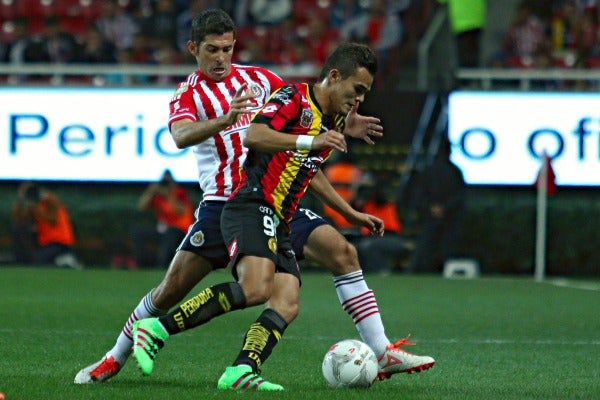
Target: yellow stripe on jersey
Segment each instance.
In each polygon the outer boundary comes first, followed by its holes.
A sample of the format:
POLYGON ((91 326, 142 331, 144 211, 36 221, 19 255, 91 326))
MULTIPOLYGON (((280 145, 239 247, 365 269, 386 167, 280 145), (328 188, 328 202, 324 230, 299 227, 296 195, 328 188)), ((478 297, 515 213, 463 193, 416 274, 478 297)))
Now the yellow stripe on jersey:
MULTIPOLYGON (((307 158, 311 150, 295 150, 295 153, 299 153, 302 157, 290 157, 281 176, 278 184, 273 192, 274 207, 277 212, 281 213, 283 200, 285 200, 290 191, 290 188, 303 165, 299 158, 307 158)), ((313 101, 309 97, 311 110, 313 114, 311 125, 307 132, 307 135, 316 136, 321 133, 322 112, 315 106, 313 101)), ((307 187, 303 190, 306 191, 307 187)))

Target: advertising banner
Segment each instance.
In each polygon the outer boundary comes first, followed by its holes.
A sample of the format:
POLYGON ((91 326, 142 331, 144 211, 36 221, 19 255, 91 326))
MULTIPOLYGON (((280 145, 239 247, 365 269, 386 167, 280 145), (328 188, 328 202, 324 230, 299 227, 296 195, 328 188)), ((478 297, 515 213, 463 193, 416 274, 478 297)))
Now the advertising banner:
POLYGON ((153 181, 159 178, 164 169, 169 168, 179 182, 197 182, 197 168, 190 149, 177 149, 168 130, 169 103, 174 91, 169 89, 50 88, 6 88, 0 88, 0 180, 26 179, 72 181, 153 181))
POLYGON ((600 186, 600 95, 596 93, 466 92, 453 92, 449 97, 449 137, 453 146, 451 158, 462 170, 467 183, 486 185, 530 185, 534 183, 541 164, 542 155, 545 151, 552 163, 557 185, 586 186, 600 186))

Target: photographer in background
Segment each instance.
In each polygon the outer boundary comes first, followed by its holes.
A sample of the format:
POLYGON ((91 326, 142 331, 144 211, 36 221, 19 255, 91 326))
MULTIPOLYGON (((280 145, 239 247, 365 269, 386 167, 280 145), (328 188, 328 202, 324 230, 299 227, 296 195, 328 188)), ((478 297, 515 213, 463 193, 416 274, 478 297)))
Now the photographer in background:
POLYGON ((132 233, 134 256, 138 266, 150 266, 162 268, 166 268, 193 220, 193 209, 191 200, 186 190, 175 181, 170 170, 166 169, 163 173, 160 180, 149 185, 139 198, 137 207, 140 211, 153 213, 156 220, 156 227, 137 227, 132 233))
POLYGON ((26 181, 19 186, 17 198, 12 207, 13 233, 13 245, 16 261, 26 264, 33 262, 43 265, 52 265, 77 269, 82 267, 72 250, 75 243, 75 238, 68 211, 58 196, 46 189, 42 189, 34 182, 26 181), (32 243, 31 237, 36 240, 32 243))

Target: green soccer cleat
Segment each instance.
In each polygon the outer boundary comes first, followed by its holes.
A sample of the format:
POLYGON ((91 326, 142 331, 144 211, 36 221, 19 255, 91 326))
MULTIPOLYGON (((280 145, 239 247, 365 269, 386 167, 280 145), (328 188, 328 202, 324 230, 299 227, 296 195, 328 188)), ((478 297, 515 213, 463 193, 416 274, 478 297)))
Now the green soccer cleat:
POLYGON ((253 372, 251 367, 247 365, 229 366, 219 379, 217 387, 218 389, 227 390, 227 389, 245 391, 245 390, 268 391, 281 391, 285 389, 280 385, 269 382, 265 380, 257 374, 253 372))
POLYGON ((133 327, 133 353, 139 367, 144 375, 149 376, 152 372, 154 364, 154 359, 159 349, 163 347, 165 342, 169 335, 160 323, 157 318, 146 318, 134 322, 133 327))

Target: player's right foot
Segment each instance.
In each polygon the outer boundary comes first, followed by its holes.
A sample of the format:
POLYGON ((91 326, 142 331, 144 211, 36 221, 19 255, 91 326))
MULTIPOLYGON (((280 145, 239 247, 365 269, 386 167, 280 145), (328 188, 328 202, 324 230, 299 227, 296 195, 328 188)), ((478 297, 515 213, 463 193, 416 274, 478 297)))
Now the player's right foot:
POLYGON ((104 382, 117 375, 122 367, 112 356, 103 358, 99 361, 80 370, 77 374, 74 380, 74 384, 87 384, 104 382))
POLYGON ((409 336, 394 343, 390 343, 386 348, 386 352, 378 358, 379 367, 378 380, 386 379, 397 373, 417 373, 429 369, 435 364, 435 360, 431 357, 427 356, 420 356, 409 353, 400 348, 402 346, 416 344, 408 341, 410 334, 409 336))
POLYGON ((269 382, 265 380, 257 374, 253 372, 251 367, 247 365, 229 366, 219 379, 217 389, 228 390, 226 389, 243 391, 248 390, 255 391, 281 391, 285 389, 280 385, 269 382))
POLYGON ((154 359, 159 349, 163 347, 165 342, 169 335, 160 323, 157 318, 146 318, 134 322, 132 327, 134 343, 133 344, 133 354, 137 362, 139 367, 144 375, 151 375, 154 364, 154 359))

